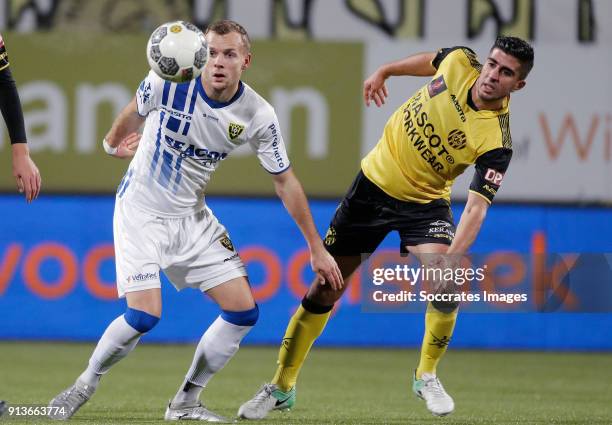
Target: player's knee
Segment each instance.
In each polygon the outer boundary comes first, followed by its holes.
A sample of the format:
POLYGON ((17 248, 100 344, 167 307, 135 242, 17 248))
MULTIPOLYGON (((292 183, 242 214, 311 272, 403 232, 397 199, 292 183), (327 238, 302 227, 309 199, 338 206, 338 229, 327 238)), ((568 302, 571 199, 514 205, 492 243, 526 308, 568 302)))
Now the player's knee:
POLYGON ((227 322, 240 326, 254 326, 258 320, 259 314, 259 309, 256 303, 255 306, 251 309, 243 311, 230 311, 222 310, 221 318, 227 322))
POLYGON ((459 304, 459 302, 453 302, 437 301, 435 300, 431 302, 432 306, 437 310, 443 313, 448 314, 452 313, 458 308, 459 304))
POLYGON ((301 304, 304 309, 309 312, 315 314, 323 314, 327 313, 333 309, 334 302, 332 300, 331 304, 327 303, 322 303, 318 300, 314 299, 307 295, 302 300, 301 304))
POLYGON ((320 305, 327 306, 333 305, 342 295, 344 291, 338 291, 333 289, 329 284, 324 285, 314 282, 309 289, 307 294, 305 298, 316 303, 320 305))
POLYGON ((124 316, 127 323, 133 328, 139 332, 143 333, 147 333, 156 326, 160 319, 160 317, 155 316, 143 311, 134 309, 128 307, 124 316))

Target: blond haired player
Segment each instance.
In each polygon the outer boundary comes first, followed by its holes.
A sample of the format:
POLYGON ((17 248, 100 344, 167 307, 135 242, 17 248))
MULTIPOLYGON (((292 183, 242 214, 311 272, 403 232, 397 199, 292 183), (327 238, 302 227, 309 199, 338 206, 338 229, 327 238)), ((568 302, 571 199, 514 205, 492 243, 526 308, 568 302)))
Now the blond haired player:
POLYGON ((107 153, 121 157, 135 155, 117 191, 114 220, 114 235, 118 293, 127 299, 127 311, 108 326, 89 360, 89 365, 72 386, 54 398, 50 404, 58 419, 68 419, 93 395, 102 377, 112 366, 131 352, 144 334, 152 330, 160 319, 162 307, 160 275, 162 270, 177 289, 192 287, 203 291, 218 304, 222 312, 203 335, 197 347, 191 366, 166 410, 165 420, 196 420, 224 422, 229 420, 203 407, 199 396, 210 380, 237 352, 240 342, 255 324, 259 314, 246 277, 246 270, 225 229, 204 202, 206 186, 213 172, 238 146, 249 144, 256 153, 263 168, 271 175, 278 195, 304 235, 310 249, 312 267, 319 277, 339 289, 342 283, 336 263, 326 250, 315 228, 302 187, 291 169, 276 116, 272 107, 239 77, 251 64, 250 41, 243 27, 232 21, 220 21, 210 25, 205 34, 209 49, 209 60, 201 77, 186 83, 178 84, 163 80, 152 72, 142 82, 135 97, 115 121, 104 142, 107 153), (135 133, 144 121, 145 126, 141 141, 135 133))

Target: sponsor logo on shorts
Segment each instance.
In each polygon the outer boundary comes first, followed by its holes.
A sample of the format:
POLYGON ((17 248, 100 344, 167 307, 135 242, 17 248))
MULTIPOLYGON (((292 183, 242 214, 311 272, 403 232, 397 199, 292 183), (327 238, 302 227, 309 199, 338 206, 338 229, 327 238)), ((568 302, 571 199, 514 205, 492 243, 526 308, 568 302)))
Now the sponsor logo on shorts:
POLYGON ((137 282, 142 282, 151 280, 155 280, 159 277, 157 273, 139 273, 134 275, 129 276, 127 280, 129 284, 130 283, 137 282))
POLYGON ((428 229, 428 236, 432 236, 438 238, 446 238, 452 240, 455 236, 450 223, 446 222, 442 220, 438 220, 438 221, 431 223, 430 226, 434 226, 428 229))
POLYGON ((246 126, 231 122, 229 124, 228 131, 228 135, 231 141, 235 139, 242 133, 246 126))
POLYGON ((330 246, 334 244, 336 240, 336 232, 335 228, 331 227, 330 227, 327 232, 325 236, 324 243, 325 245, 330 246))
POLYGON ((431 223, 430 222, 430 226, 436 226, 449 227, 452 225, 448 222, 443 220, 438 220, 431 223))
POLYGON ((230 239, 227 234, 221 238, 220 243, 227 249, 231 251, 235 251, 234 247, 230 239))

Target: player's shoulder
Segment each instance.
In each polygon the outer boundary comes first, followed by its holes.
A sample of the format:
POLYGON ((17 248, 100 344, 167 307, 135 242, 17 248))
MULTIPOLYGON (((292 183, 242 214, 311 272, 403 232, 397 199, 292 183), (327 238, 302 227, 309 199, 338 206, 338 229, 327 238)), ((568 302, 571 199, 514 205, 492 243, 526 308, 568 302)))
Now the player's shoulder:
POLYGON ((143 81, 145 81, 156 86, 162 86, 166 83, 171 84, 171 82, 163 79, 156 73, 152 70, 149 70, 143 81))
POLYGON ((471 48, 464 46, 454 46, 447 48, 442 48, 438 50, 432 64, 437 69, 447 66, 451 66, 456 67, 458 64, 467 70, 475 70, 480 73, 482 66, 475 52, 471 48))
POLYGON ((245 107, 252 111, 254 120, 261 121, 267 121, 271 119, 275 119, 276 114, 272 105, 262 96, 247 84, 243 82, 244 87, 245 107))
POLYGON ((243 82, 244 90, 244 94, 250 105, 268 111, 266 112, 273 111, 273 108, 269 102, 249 85, 243 82))
POLYGON ((512 140, 510 128, 510 115, 508 111, 505 111, 480 122, 476 129, 477 133, 478 134, 473 136, 480 139, 477 150, 481 152, 486 152, 492 150, 501 148, 505 149, 512 150, 512 140))

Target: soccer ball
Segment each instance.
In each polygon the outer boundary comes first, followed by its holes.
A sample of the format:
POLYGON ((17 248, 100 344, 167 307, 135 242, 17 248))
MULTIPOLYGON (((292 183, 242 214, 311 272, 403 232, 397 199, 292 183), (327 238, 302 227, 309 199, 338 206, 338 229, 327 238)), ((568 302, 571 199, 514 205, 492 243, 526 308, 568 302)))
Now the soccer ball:
POLYGON ((176 21, 163 24, 153 31, 147 44, 147 60, 152 70, 163 79, 179 83, 188 81, 200 75, 208 59, 208 48, 203 32, 193 24, 183 21, 176 21))

